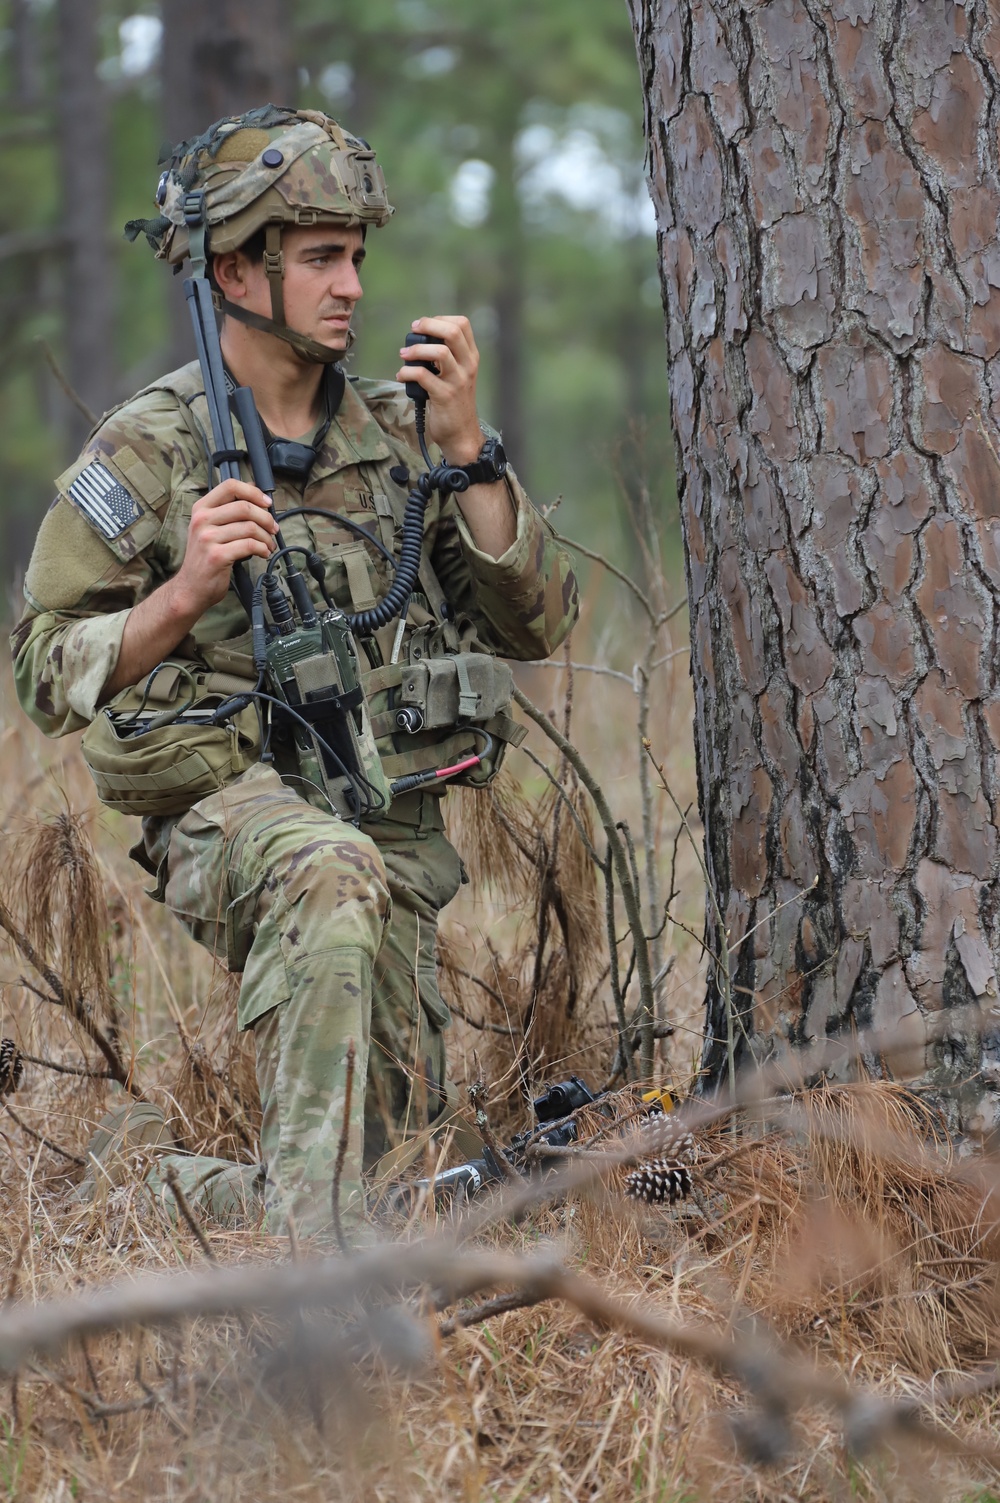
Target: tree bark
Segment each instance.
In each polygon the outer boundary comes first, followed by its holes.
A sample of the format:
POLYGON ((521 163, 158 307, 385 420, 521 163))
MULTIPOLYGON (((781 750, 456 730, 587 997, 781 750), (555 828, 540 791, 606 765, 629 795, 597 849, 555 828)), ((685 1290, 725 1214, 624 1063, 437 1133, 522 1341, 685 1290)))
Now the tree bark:
MULTIPOLYGON (((286 0, 162 0, 163 36, 160 69, 165 141, 172 145, 196 135, 221 118, 245 112, 264 103, 294 105, 296 76, 291 54, 292 8, 286 0)), ((190 319, 179 278, 170 289, 170 366, 180 365, 194 356, 190 319)))
MULTIPOLYGON (((994 663, 1000 612, 1000 169, 998 163, 1000 24, 984 0, 962 7, 911 0, 770 0, 630 0, 644 87, 650 182, 656 209, 691 616, 697 759, 707 863, 725 920, 726 937, 707 924, 717 954, 728 948, 740 1055, 775 1056, 813 1039, 844 1038, 841 1074, 850 1075, 853 1031, 874 1027, 913 1047, 909 1075, 938 1090, 956 1127, 985 1136, 1000 1122, 1000 1041, 995 1020, 999 916, 1000 695, 994 663), (947 1010, 971 1002, 982 1011, 984 1033, 948 1021, 947 1010)), ((714 980, 707 999, 706 1065, 713 1080, 725 1073, 725 1008, 714 980)))
MULTIPOLYGON (((97 75, 99 0, 59 0, 56 16, 56 41, 59 106, 57 114, 57 143, 61 197, 67 239, 62 290, 66 373, 70 383, 91 411, 102 412, 113 399, 116 373, 114 320, 115 314, 113 254, 110 241, 110 177, 108 107, 104 86, 97 75)), ((66 403, 66 421, 70 448, 77 446, 88 426, 74 407, 66 403)))
POLYGON ((201 132, 216 120, 267 103, 294 104, 295 76, 291 55, 291 6, 282 0, 162 0, 163 37, 161 67, 166 133, 172 144, 201 132))

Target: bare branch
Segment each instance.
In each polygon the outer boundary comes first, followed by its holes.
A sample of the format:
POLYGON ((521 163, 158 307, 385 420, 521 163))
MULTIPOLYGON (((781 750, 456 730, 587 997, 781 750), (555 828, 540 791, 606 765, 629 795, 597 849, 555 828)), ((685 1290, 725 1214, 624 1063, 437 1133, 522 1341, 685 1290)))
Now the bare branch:
POLYGON ((100 1027, 82 998, 67 991, 58 975, 37 952, 27 937, 18 927, 6 906, 0 900, 0 927, 5 930, 17 948, 44 980, 49 989, 49 994, 43 993, 24 978, 20 978, 24 986, 53 1005, 63 1007, 94 1043, 106 1059, 112 1078, 120 1084, 136 1099, 146 1099, 133 1081, 131 1069, 127 1068, 113 1042, 100 1027))
POLYGON ((656 611, 649 598, 639 585, 627 573, 611 562, 603 555, 562 534, 554 532, 556 540, 600 564, 623 583, 631 591, 642 607, 655 629, 661 624, 661 617, 656 611))
MULTIPOLYGON (((480 1031, 493 1032, 509 1039, 515 1039, 519 1036, 509 1027, 486 1020, 473 1018, 452 1001, 448 1001, 448 1006, 450 1011, 464 1022, 480 1031)), ((502 1006, 503 1004, 499 994, 480 978, 468 971, 457 967, 450 967, 450 973, 462 976, 479 985, 502 1006)))
POLYGON ((556 745, 573 768, 590 794, 609 843, 627 917, 636 949, 636 965, 642 1003, 649 1016, 653 1015, 654 1002, 648 943, 646 939, 638 892, 633 882, 631 867, 613 815, 601 787, 576 748, 558 729, 546 714, 515 686, 513 692, 513 699, 556 745))
MULTIPOLYGON (((917 1434, 944 1449, 999 1461, 1000 1450, 955 1437, 911 1396, 881 1396, 853 1384, 837 1370, 802 1358, 757 1334, 678 1323, 650 1310, 645 1302, 625 1305, 592 1281, 545 1257, 523 1258, 476 1250, 457 1251, 451 1243, 433 1240, 423 1244, 369 1248, 365 1257, 307 1263, 227 1266, 196 1274, 147 1277, 88 1295, 9 1309, 0 1330, 0 1369, 13 1374, 35 1354, 57 1352, 74 1340, 136 1325, 161 1326, 183 1318, 267 1312, 288 1315, 316 1304, 345 1309, 430 1287, 439 1292, 437 1305, 469 1298, 486 1289, 507 1286, 524 1304, 560 1299, 600 1328, 620 1331, 733 1378, 761 1405, 793 1412, 807 1402, 819 1402, 842 1414, 849 1436, 862 1432, 868 1444, 884 1441, 899 1431, 917 1434)), ((966 1385, 992 1386, 997 1374, 993 1370, 964 1379, 966 1385)))
POLYGON ((438 1333, 442 1338, 455 1334, 457 1330, 464 1329, 489 1319, 495 1315, 526 1307, 533 1306, 540 1301, 533 1295, 519 1291, 497 1296, 467 1309, 456 1312, 453 1316, 439 1324, 438 1333))
POLYGON ((524 744, 516 749, 525 756, 545 774, 555 790, 559 798, 568 808, 587 853, 598 867, 602 867, 603 863, 595 850, 585 827, 576 808, 568 797, 562 785, 556 778, 546 763, 524 744))
POLYGON ((67 397, 92 427, 96 425, 98 418, 76 391, 68 380, 48 342, 43 337, 37 336, 37 342, 57 382, 67 397))
POLYGON ((574 662, 567 663, 558 661, 546 660, 537 660, 525 665, 535 668, 563 671, 568 667, 575 671, 588 672, 613 678, 624 682, 633 687, 633 675, 603 665, 574 662))
POLYGON ((81 1167, 85 1167, 85 1160, 73 1154, 28 1125, 13 1108, 8 1100, 4 1105, 8 1114, 20 1129, 38 1143, 70 1162, 81 1167))
MULTIPOLYGON (((75 1066, 55 1061, 42 1057, 37 1057, 20 1050, 20 1056, 25 1061, 49 1069, 55 1072, 93 1079, 111 1080, 116 1078, 109 1071, 104 1071, 85 1066, 75 1066)), ((45 998, 50 1001, 55 999, 45 998)))
POLYGON ((204 1255, 209 1263, 215 1264, 215 1256, 204 1232, 193 1212, 181 1185, 174 1165, 168 1165, 165 1175, 166 1182, 172 1193, 181 1216, 196 1239, 204 1255))

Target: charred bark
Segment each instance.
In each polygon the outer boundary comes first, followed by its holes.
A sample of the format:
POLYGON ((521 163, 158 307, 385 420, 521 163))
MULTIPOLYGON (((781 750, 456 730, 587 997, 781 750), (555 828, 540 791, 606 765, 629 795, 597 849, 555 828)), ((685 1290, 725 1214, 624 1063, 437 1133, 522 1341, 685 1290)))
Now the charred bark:
MULTIPOLYGON (((940 1089, 954 1123, 973 1135, 992 1132, 1000 1118, 1000 1037, 948 1027, 945 1009, 974 1002, 988 1021, 996 1005, 1000 909, 998 878, 1000 703, 995 656, 1000 607, 1000 173, 998 158, 1000 23, 984 0, 961 7, 910 0, 780 0, 744 6, 728 0, 630 0, 646 100, 649 179, 656 208, 692 628, 697 757, 707 862, 725 918, 743 1053, 764 1056, 871 1025, 913 1046, 915 1078, 940 1089)), ((724 1067, 724 1006, 714 985, 708 994, 705 1061, 714 1079, 724 1067)))

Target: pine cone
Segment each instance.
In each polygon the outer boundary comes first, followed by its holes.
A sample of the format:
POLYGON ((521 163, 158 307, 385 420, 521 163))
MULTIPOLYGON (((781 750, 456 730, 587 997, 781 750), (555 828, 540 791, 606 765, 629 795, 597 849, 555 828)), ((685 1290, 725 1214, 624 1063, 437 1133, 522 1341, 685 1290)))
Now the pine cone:
POLYGON ((0 1038, 0 1097, 13 1094, 20 1083, 23 1072, 23 1060, 20 1052, 13 1040, 6 1038, 0 1038))
POLYGON ((658 1157, 642 1164, 626 1176, 624 1187, 627 1197, 650 1204, 673 1204, 689 1195, 692 1183, 689 1169, 672 1161, 658 1157))

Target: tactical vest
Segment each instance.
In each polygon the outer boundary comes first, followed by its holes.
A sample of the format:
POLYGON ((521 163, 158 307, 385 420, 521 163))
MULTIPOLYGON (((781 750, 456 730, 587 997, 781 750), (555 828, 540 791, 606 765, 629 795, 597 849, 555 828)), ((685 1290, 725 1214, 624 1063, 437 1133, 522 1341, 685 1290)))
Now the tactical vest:
MULTIPOLYGON (((403 633, 395 621, 358 646, 365 714, 386 781, 451 766, 484 746, 465 726, 485 730, 493 741, 493 753, 450 781, 484 786, 498 773, 507 745, 518 745, 526 732, 510 715, 512 670, 480 641, 473 618, 452 613, 424 543, 419 574, 420 591, 412 596, 403 633), (400 728, 400 711, 404 722, 420 727, 412 732, 400 728)), ((127 813, 160 815, 178 814, 237 775, 261 755, 255 710, 243 711, 233 726, 205 728, 162 724, 140 737, 133 734, 136 713, 163 718, 188 700, 208 706, 255 685, 249 626, 232 590, 221 604, 208 610, 168 664, 104 708, 84 736, 83 751, 103 802, 127 813)), ((396 465, 416 474, 420 456, 380 427, 350 382, 345 397, 354 431, 334 419, 313 470, 326 471, 335 444, 332 472, 310 480, 303 493, 281 481, 275 493, 276 513, 303 504, 343 512, 377 534, 387 549, 397 557, 406 491, 389 473, 396 465), (323 492, 342 491, 335 505, 323 492)), ((182 496, 170 495, 145 465, 140 475, 125 457, 118 465, 131 492, 138 490, 143 515, 109 546, 124 559, 143 551, 168 575, 177 571, 186 535, 190 503, 210 488, 210 421, 199 368, 194 362, 148 386, 140 394, 168 391, 178 403, 178 423, 186 427, 205 458, 204 472, 186 477, 182 496)), ((327 566, 327 586, 339 606, 351 613, 369 609, 386 593, 394 572, 380 554, 331 519, 329 528, 324 519, 294 518, 281 525, 286 543, 315 547, 327 566)), ((294 776, 294 758, 278 739, 274 755, 279 771, 294 776)), ((59 479, 65 491, 94 455, 88 454, 59 479)), ((437 524, 439 506, 427 515, 429 531, 437 524)), ((265 567, 261 559, 251 559, 252 575, 265 567)), ((116 455, 100 457, 114 471, 116 455)))

